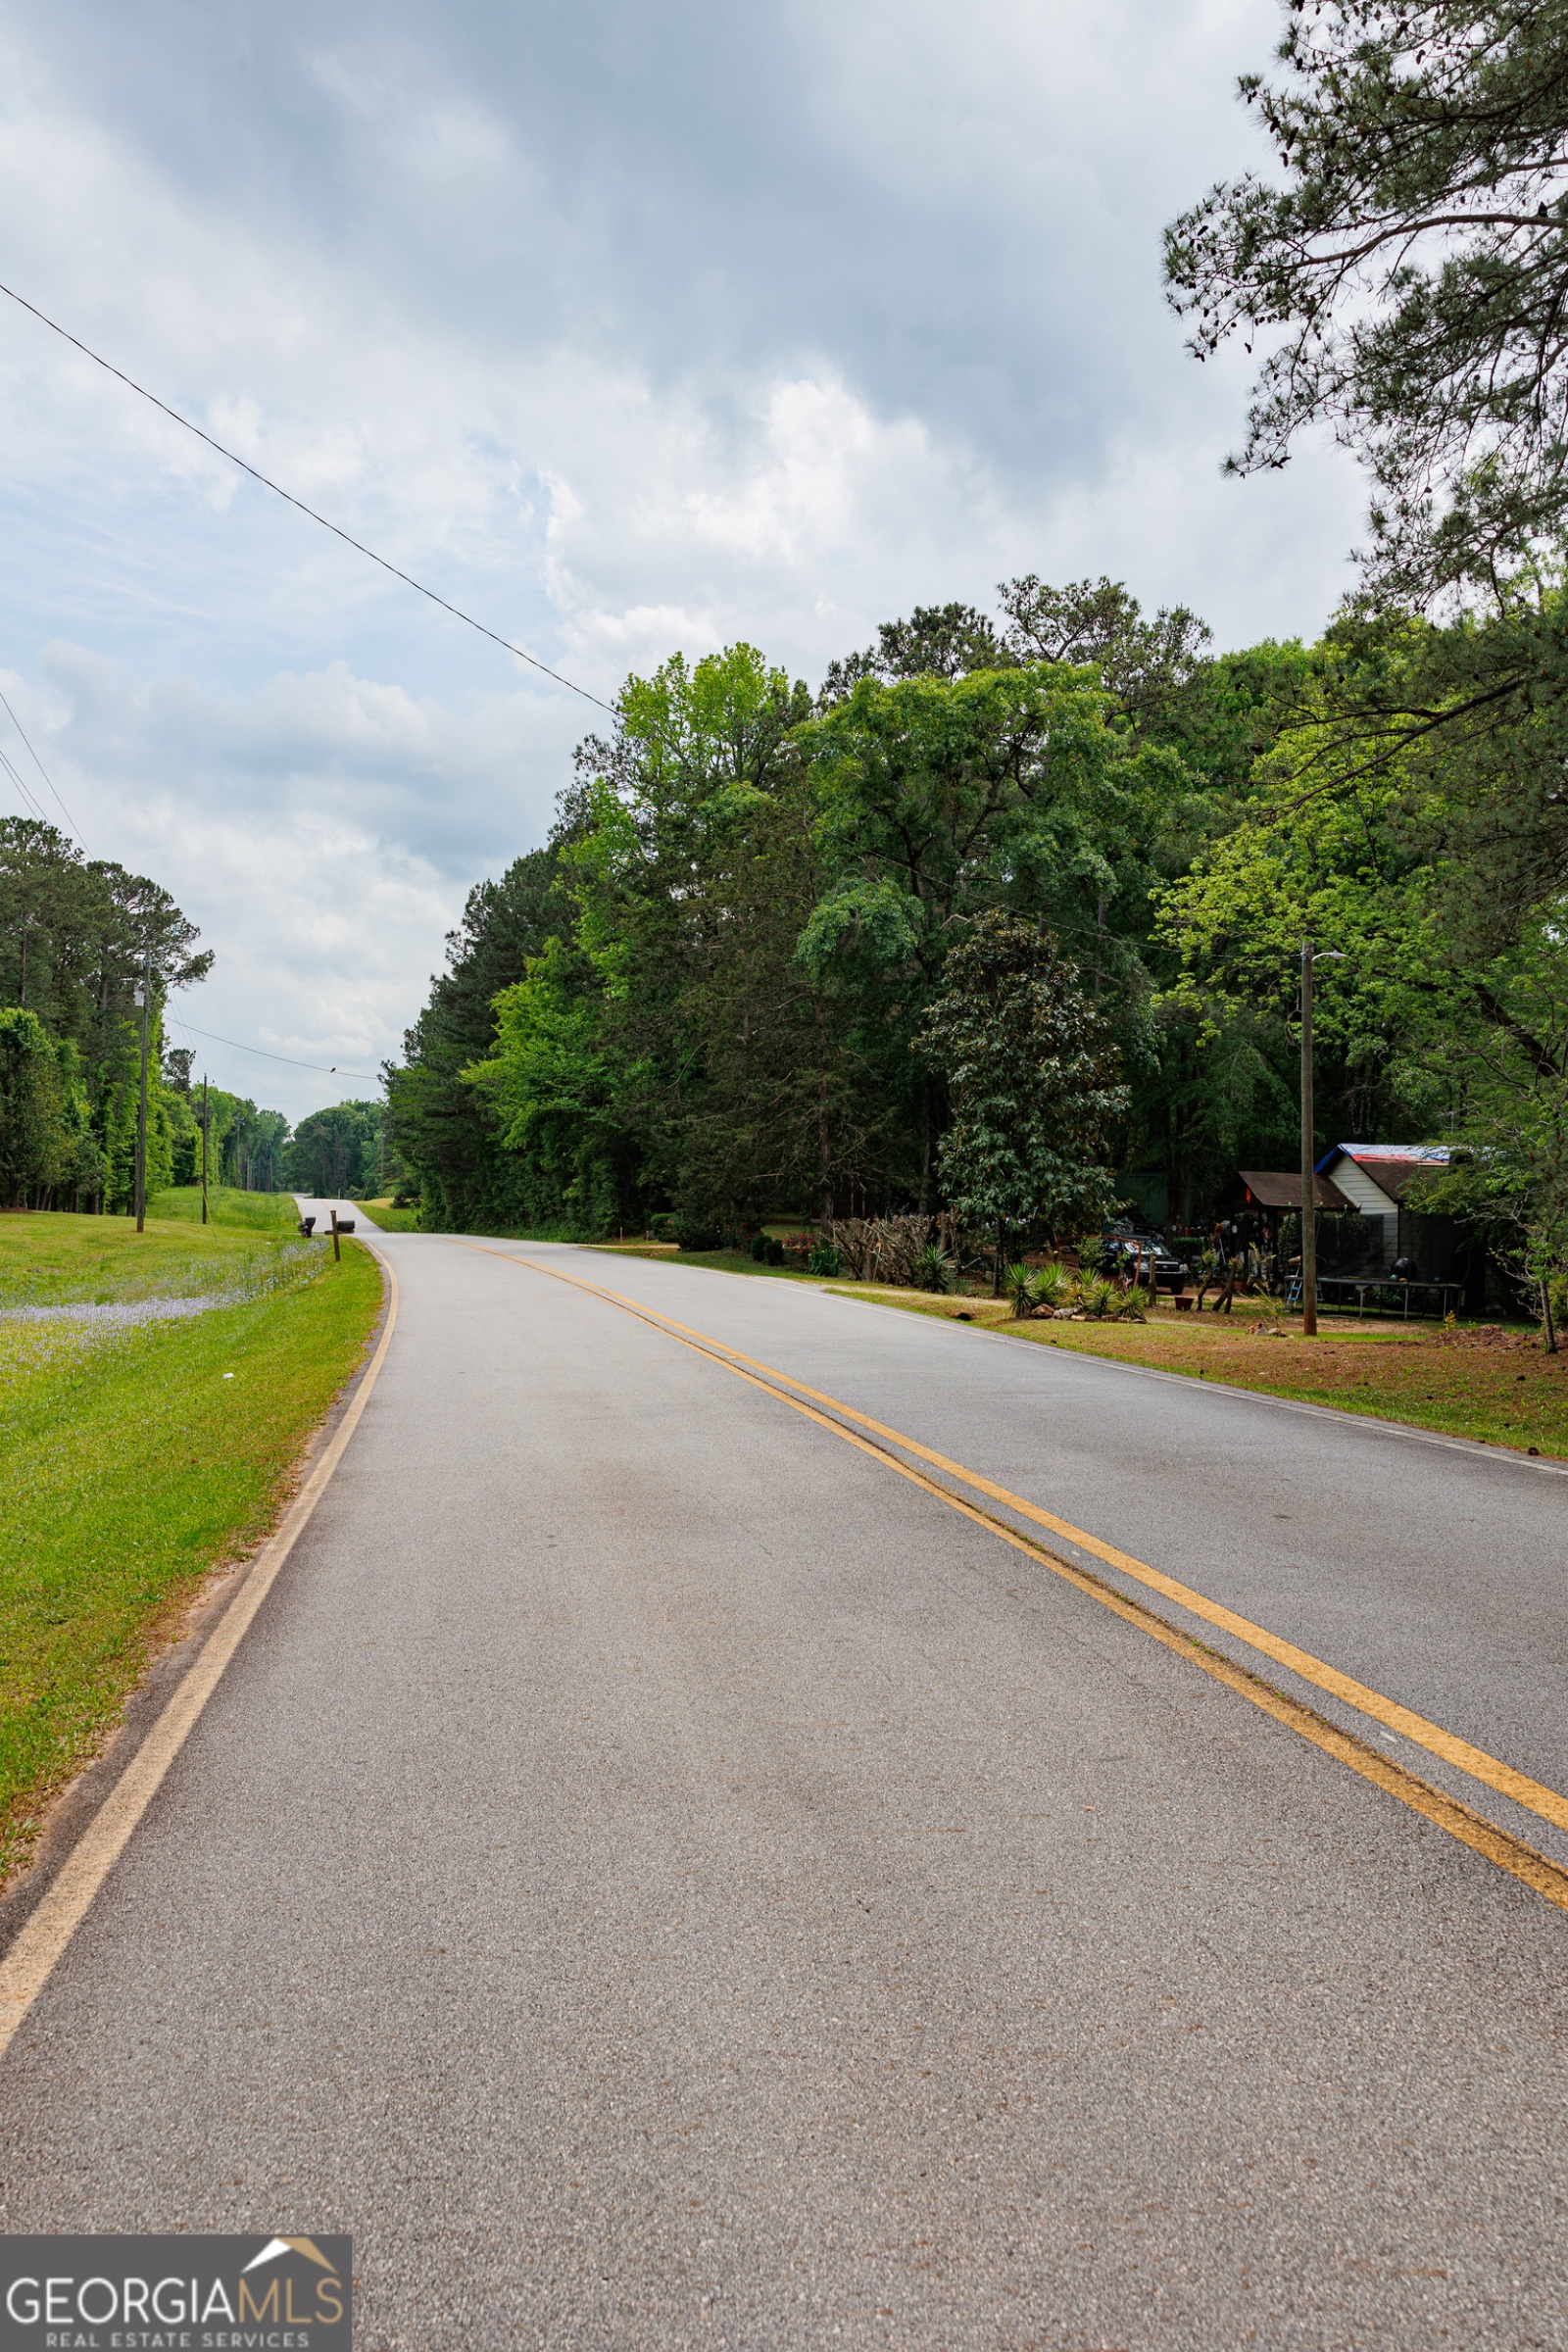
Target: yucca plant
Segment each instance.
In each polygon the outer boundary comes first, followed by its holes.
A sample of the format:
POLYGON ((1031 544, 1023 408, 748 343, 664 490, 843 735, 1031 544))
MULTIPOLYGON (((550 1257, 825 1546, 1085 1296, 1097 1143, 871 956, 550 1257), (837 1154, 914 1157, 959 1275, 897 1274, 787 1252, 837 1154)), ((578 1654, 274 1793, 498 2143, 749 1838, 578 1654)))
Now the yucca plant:
POLYGON ((913 1272, 913 1286, 925 1292, 945 1294, 952 1289, 956 1271, 952 1258, 937 1245, 929 1244, 915 1257, 913 1272))
POLYGON ((1034 1295, 1037 1308, 1060 1309, 1068 1304, 1072 1287, 1071 1277, 1065 1268, 1056 1260, 1048 1260, 1036 1273, 1034 1279, 1034 1295))
POLYGON ((1005 1289, 1015 1319, 1025 1319, 1035 1313, 1040 1303, 1037 1291, 1035 1270, 1021 1260, 1007 1267, 1005 1274, 1005 1289))
POLYGON ((1120 1319, 1139 1321, 1147 1321, 1151 1293, 1142 1286, 1133 1283, 1122 1297, 1118 1311, 1120 1319))
POLYGON ((1120 1297, 1116 1284, 1109 1276, 1096 1275, 1079 1284, 1078 1302, 1084 1315, 1092 1319, 1103 1319, 1114 1314, 1119 1304, 1120 1297))

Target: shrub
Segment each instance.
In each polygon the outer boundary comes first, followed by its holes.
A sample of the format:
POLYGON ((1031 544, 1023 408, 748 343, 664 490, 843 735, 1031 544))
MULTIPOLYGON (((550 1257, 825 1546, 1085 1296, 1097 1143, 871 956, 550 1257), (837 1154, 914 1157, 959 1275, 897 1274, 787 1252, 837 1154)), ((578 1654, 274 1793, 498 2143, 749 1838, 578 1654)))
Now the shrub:
POLYGON ((1005 1287, 1014 1317, 1024 1319, 1034 1314, 1039 1303, 1035 1271, 1021 1260, 1007 1267, 1005 1275, 1005 1287))
POLYGON ((768 1239, 765 1233, 760 1230, 752 1239, 750 1246, 750 1257, 754 1262, 762 1263, 767 1262, 768 1239))
POLYGON ((955 1262, 936 1243, 924 1247, 915 1258, 912 1271, 912 1286, 928 1293, 945 1294, 952 1290, 956 1274, 955 1262))
POLYGON ((1037 1307, 1057 1310, 1068 1305, 1072 1288, 1071 1278, 1066 1269, 1056 1260, 1050 1260, 1039 1269, 1034 1278, 1033 1293, 1037 1307))
POLYGON ((1104 1275, 1095 1275, 1078 1285, 1078 1305, 1085 1316, 1092 1319, 1104 1319, 1117 1313, 1121 1303, 1121 1296, 1114 1281, 1104 1275))
POLYGON ((837 1220, 830 1225, 828 1237, 841 1253, 846 1271, 854 1281, 884 1282, 921 1287, 915 1269, 923 1251, 933 1249, 956 1268, 956 1236, 952 1216, 913 1215, 837 1220))
POLYGON ((650 1239, 660 1242, 673 1242, 677 1240, 677 1219, 672 1212, 656 1212, 649 1217, 648 1228, 650 1239))
POLYGON ((783 1243, 777 1237, 765 1237, 765 1261, 769 1266, 782 1267, 785 1261, 785 1251, 783 1243))
POLYGON ((1098 1276, 1104 1271, 1104 1238, 1100 1232, 1092 1232, 1083 1236, 1075 1245, 1081 1273, 1086 1276, 1098 1276))
POLYGON ((807 1271, 811 1275, 819 1278, 832 1279, 842 1276, 844 1269, 843 1253, 830 1242, 819 1238, 811 1241, 807 1257, 807 1271))
POLYGON ((716 1251, 722 1245, 722 1237, 717 1226, 698 1218, 678 1214, 673 1220, 674 1238, 682 1251, 705 1252, 716 1251))

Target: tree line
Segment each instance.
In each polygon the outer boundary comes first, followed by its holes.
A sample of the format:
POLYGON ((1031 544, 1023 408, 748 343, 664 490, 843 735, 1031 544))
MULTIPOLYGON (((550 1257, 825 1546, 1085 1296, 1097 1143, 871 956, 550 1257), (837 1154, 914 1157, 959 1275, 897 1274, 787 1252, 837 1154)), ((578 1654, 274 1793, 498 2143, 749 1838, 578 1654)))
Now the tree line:
POLYGON ((1214 186, 1166 231, 1165 285, 1200 361, 1240 335, 1260 368, 1238 475, 1287 464, 1303 431, 1326 427, 1361 461, 1373 490, 1357 586, 1320 639, 1219 653, 1190 611, 1145 615, 1117 583, 1008 581, 992 614, 953 602, 882 626, 874 646, 832 662, 815 695, 745 645, 626 680, 611 732, 583 743, 548 842, 474 891, 389 1085, 391 1134, 431 1222, 601 1232, 664 1207, 711 1230, 775 1211, 956 1206, 1053 1222, 1111 1193, 1189 1226, 1214 1208, 1238 1165, 1298 1164, 1297 999, 1303 938, 1342 958, 1319 964, 1317 1141, 1447 1141, 1453 1152, 1424 1201, 1478 1219, 1537 1275, 1568 1265, 1568 0, 1290 0, 1272 80, 1248 74, 1240 87, 1278 167, 1214 186))
POLYGON ((1167 1203, 1185 1226, 1211 1210, 1240 1164, 1292 1167, 1298 1152, 1296 1001, 1301 937, 1344 952, 1322 969, 1318 1004, 1320 1141, 1464 1139, 1545 1184, 1568 1046, 1560 896, 1568 875, 1561 701, 1538 686, 1565 674, 1565 604, 1546 587, 1526 610, 1436 622, 1347 614, 1315 645, 1270 642, 1219 656, 1190 611, 1144 615, 1126 589, 1103 579, 1052 589, 1033 577, 1007 583, 994 617, 955 602, 882 626, 875 646, 833 664, 815 697, 745 645, 626 681, 613 732, 582 744, 549 842, 476 889, 388 1087, 391 1132, 433 1223, 606 1232, 664 1209, 715 1231, 772 1214, 924 1208, 973 1196, 976 1151, 1005 1159, 1031 1114, 1049 1127, 1022 1155, 1037 1172, 1058 1148, 1057 1194, 1037 1182, 1034 1215, 1061 1227, 1108 1198, 1167 1203), (1048 978, 1057 1053, 1084 1064, 1069 1088, 1036 1045, 1020 1058, 1015 1005, 976 1021, 974 959, 986 940, 1048 978), (952 1138, 983 1112, 991 1141, 956 1152, 952 1138))
POLYGON ((326 1194, 381 1189, 383 1104, 352 1102, 312 1114, 293 1133, 284 1114, 195 1078, 193 1052, 166 1044, 165 1018, 172 993, 205 976, 214 958, 167 890, 112 861, 90 860, 57 829, 33 818, 0 818, 0 1201, 7 1205, 124 1214, 132 1207, 141 1049, 141 990, 148 991, 147 1192, 199 1181, 205 1119, 209 1183, 263 1193, 291 1189, 326 1194))

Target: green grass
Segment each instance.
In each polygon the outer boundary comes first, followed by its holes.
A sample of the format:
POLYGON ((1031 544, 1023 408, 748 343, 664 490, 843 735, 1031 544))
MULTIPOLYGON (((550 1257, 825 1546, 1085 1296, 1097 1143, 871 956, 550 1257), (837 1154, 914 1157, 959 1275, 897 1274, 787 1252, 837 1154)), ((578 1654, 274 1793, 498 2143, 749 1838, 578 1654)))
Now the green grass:
POLYGON ((129 1217, 93 1217, 55 1213, 0 1212, 0 1308, 29 1303, 127 1300, 156 1297, 202 1295, 246 1284, 258 1272, 265 1274, 281 1262, 279 1245, 289 1238, 279 1230, 260 1231, 251 1226, 199 1226, 178 1218, 150 1217, 140 1236, 129 1217))
MULTIPOLYGON (((0 1324, 0 1878, 24 1855, 42 1802, 95 1748, 207 1571, 252 1547, 273 1522, 305 1439, 361 1358, 381 1300, 380 1271, 367 1251, 347 1244, 341 1262, 189 1225, 141 1236, 140 1287, 114 1296, 190 1295, 212 1287, 210 1275, 247 1269, 255 1294, 188 1320, 116 1332, 58 1321, 0 1324)), ((127 1220, 36 1217, 0 1219, 0 1275, 35 1280, 50 1254, 41 1228, 125 1227, 127 1220)), ((66 1295, 74 1264, 78 1296, 97 1297, 105 1253, 61 1231, 54 1244, 55 1296, 66 1295)))
POLYGON ((357 1210, 362 1210, 374 1225, 383 1230, 397 1232, 420 1231, 418 1207, 398 1207, 389 1200, 360 1200, 354 1204, 357 1210))
MULTIPOLYGON (((296 1230, 299 1210, 292 1194, 266 1194, 209 1185, 210 1221, 215 1226, 258 1232, 282 1232, 296 1230)), ((147 1206, 148 1219, 201 1222, 201 1192, 199 1186, 167 1189, 149 1196, 147 1206)))

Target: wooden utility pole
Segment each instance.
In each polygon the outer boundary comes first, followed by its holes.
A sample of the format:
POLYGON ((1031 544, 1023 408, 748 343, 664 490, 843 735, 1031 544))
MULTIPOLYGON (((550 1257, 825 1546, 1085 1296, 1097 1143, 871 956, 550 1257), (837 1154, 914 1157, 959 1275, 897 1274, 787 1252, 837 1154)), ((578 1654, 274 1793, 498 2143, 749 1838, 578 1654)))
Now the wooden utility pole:
POLYGON ((144 956, 144 970, 140 987, 141 1006, 140 1077, 135 1177, 136 1232, 143 1233, 145 1221, 149 1034, 150 1030, 150 948, 144 956))
POLYGON ((209 1220, 208 1180, 208 1078, 204 1072, 202 1087, 202 1110, 201 1117, 202 1139, 201 1173, 201 1221, 205 1226, 209 1220))
POLYGON ((1303 1336, 1315 1336, 1317 1328, 1316 1311, 1317 1298, 1315 1211, 1315 1171, 1311 1021, 1312 1011, 1313 945, 1309 937, 1302 942, 1301 956, 1300 1091, 1301 1207, 1300 1218, 1300 1258, 1303 1336))

